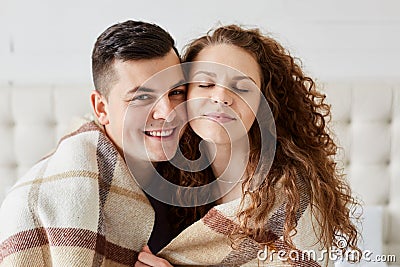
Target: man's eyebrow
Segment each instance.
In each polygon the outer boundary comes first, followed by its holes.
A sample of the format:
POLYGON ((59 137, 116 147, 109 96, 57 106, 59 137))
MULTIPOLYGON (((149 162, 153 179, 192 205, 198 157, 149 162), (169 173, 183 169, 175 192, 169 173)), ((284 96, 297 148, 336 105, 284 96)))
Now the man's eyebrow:
POLYGON ((186 83, 187 82, 183 79, 181 79, 181 80, 171 86, 170 85, 170 89, 173 89, 182 85, 185 85, 186 83))
MULTIPOLYGON (((130 95, 135 93, 139 90, 141 92, 146 92, 153 93, 157 90, 154 89, 142 86, 137 86, 131 89, 132 90, 127 91, 125 95, 130 95)), ((171 86, 170 89, 173 89, 182 85, 186 84, 185 80, 183 79, 182 79, 171 86)))
POLYGON ((134 94, 135 93, 140 89, 140 92, 154 92, 155 90, 153 89, 141 86, 137 86, 135 87, 127 92, 126 91, 126 95, 134 94))

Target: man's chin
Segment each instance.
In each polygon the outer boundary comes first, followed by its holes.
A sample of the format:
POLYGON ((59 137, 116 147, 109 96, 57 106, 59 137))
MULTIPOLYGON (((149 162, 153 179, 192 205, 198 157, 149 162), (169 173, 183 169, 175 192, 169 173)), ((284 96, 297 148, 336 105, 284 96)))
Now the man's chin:
POLYGON ((168 144, 169 145, 159 146, 147 146, 147 148, 145 148, 145 152, 147 155, 148 160, 152 162, 157 162, 168 161, 172 159, 175 155, 177 151, 178 147, 178 144, 174 145, 168 144))
POLYGON ((167 154, 159 152, 157 153, 151 153, 139 155, 137 154, 129 154, 125 153, 125 160, 127 165, 128 163, 128 166, 142 166, 141 164, 145 164, 144 166, 146 166, 145 162, 146 164, 146 162, 150 164, 150 165, 155 163, 169 161, 174 157, 175 153, 175 150, 173 153, 167 154))
POLYGON ((154 162, 162 162, 171 160, 174 156, 175 155, 175 151, 174 153, 166 154, 157 154, 149 155, 149 161, 154 162))

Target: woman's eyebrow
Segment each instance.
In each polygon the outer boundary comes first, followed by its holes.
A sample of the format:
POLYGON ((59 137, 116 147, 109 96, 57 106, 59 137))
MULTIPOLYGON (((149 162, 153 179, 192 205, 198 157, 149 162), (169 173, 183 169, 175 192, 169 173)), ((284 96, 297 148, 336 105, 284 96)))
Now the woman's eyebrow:
MULTIPOLYGON (((196 72, 192 75, 195 76, 199 74, 205 74, 209 76, 214 77, 214 78, 218 76, 217 75, 216 73, 202 70, 196 72)), ((243 76, 236 76, 232 77, 232 80, 236 81, 239 80, 247 79, 252 81, 256 84, 255 80, 249 76, 245 75, 241 75, 243 76)))
POLYGON ((249 76, 236 76, 232 78, 232 80, 236 81, 245 79, 250 80, 254 82, 254 84, 256 84, 255 80, 249 76))
POLYGON ((211 72, 202 70, 196 72, 192 75, 195 76, 199 74, 205 74, 212 77, 217 77, 216 73, 211 72))

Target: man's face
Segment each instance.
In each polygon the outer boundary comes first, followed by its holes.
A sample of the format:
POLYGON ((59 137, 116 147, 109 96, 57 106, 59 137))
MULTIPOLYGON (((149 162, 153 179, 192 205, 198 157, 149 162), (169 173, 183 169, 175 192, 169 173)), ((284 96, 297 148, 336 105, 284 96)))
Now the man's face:
POLYGON ((180 63, 175 51, 171 50, 167 55, 161 58, 146 60, 124 61, 115 61, 114 66, 118 80, 111 89, 105 106, 109 122, 105 126, 106 132, 122 153, 136 160, 142 160, 155 162, 168 160, 173 157, 177 149, 179 140, 186 118, 186 110, 183 103, 186 97, 186 87, 181 84, 184 79, 180 66, 176 66, 167 70, 166 69, 180 63))

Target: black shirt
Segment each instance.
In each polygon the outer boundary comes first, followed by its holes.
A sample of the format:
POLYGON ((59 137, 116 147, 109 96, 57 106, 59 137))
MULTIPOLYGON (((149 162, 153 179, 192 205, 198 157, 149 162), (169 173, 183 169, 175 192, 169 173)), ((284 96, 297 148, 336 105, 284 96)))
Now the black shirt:
POLYGON ((148 245, 152 253, 156 254, 164 247, 174 238, 180 233, 180 230, 174 228, 171 224, 169 217, 169 213, 172 206, 168 204, 159 201, 146 193, 146 195, 150 202, 155 212, 155 220, 153 229, 149 240, 148 245))

